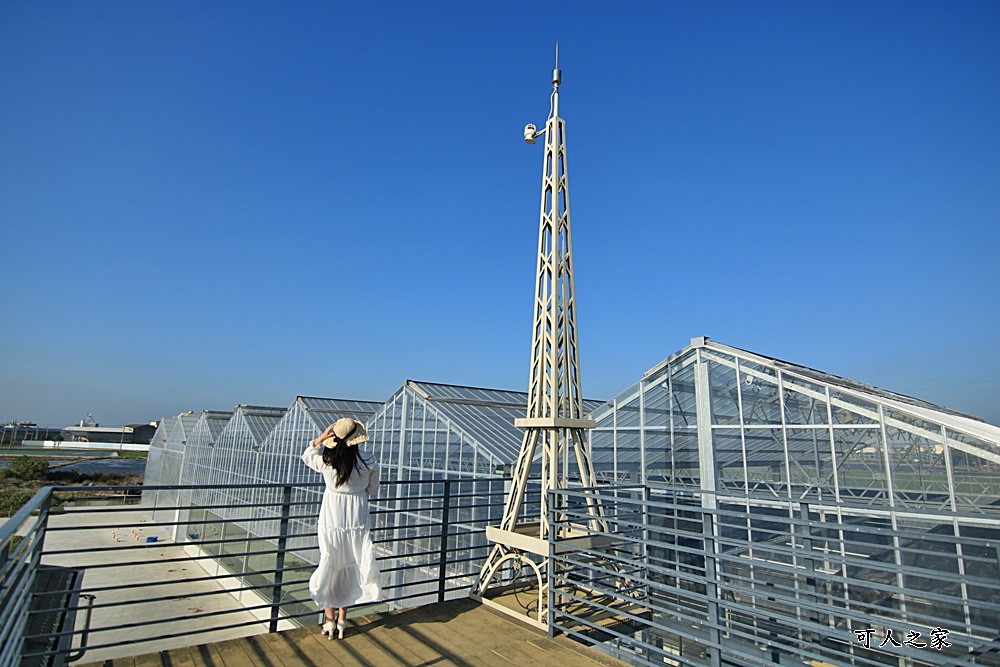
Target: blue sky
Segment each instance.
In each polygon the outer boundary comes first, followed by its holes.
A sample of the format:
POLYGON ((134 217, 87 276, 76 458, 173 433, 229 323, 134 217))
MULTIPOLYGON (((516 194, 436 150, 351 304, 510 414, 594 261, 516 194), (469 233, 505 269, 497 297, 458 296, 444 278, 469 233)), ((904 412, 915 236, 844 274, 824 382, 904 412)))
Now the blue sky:
POLYGON ((524 390, 527 386, 542 150, 520 140, 524 123, 546 121, 554 44, 560 42, 561 115, 566 119, 584 393, 609 399, 695 335, 853 378, 1000 422, 1000 267, 1000 3, 862 2, 285 3, 223 2, 0 3, 0 417, 60 426, 92 413, 103 425, 147 421, 187 410, 230 409, 238 403, 286 406, 298 394, 383 401, 406 379, 524 390))

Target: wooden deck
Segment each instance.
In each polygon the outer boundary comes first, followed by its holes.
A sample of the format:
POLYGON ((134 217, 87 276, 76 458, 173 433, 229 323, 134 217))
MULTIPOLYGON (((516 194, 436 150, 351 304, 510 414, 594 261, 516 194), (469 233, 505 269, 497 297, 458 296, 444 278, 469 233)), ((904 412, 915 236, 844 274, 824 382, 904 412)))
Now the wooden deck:
POLYGON ((90 667, 231 667, 257 666, 261 667, 366 666, 416 666, 547 665, 625 667, 622 663, 564 637, 549 638, 546 633, 468 599, 463 599, 397 612, 370 615, 349 620, 344 640, 328 640, 316 625, 278 633, 266 634, 94 663, 90 667))

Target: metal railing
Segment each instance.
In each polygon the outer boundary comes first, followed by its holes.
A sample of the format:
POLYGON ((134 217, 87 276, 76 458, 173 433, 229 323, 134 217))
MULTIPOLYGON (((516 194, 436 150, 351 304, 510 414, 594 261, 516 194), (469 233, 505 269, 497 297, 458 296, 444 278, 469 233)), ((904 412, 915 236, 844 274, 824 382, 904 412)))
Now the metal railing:
MULTIPOLYGON (((819 664, 912 667, 947 664, 1000 665, 1000 522, 995 518, 944 512, 770 500, 665 487, 601 487, 552 491, 550 522, 561 537, 550 541, 549 629, 617 653, 633 664, 718 665, 819 664), (600 499, 603 521, 593 522, 588 505, 600 499)), ((318 559, 316 524, 322 484, 239 485, 88 488, 126 493, 163 489, 179 500, 166 506, 58 507, 54 493, 80 487, 47 487, 0 527, 0 667, 53 658, 54 664, 86 656, 92 660, 136 654, 315 622, 320 615, 308 596, 308 579, 318 559), (200 491, 230 490, 230 499, 252 488, 257 502, 189 502, 200 491), (76 584, 42 586, 46 568, 76 571, 76 584), (50 620, 47 631, 30 631, 40 617, 50 620)), ((505 501, 504 479, 432 480, 387 483, 371 505, 372 536, 382 576, 384 602, 356 613, 418 605, 467 595, 489 550, 483 527, 499 520, 505 501)))
POLYGON ((778 501, 664 487, 603 487, 553 492, 551 523, 563 537, 550 540, 549 632, 563 632, 591 644, 600 645, 635 665, 848 665, 910 667, 952 664, 1000 665, 1000 519, 928 510, 860 507, 833 503, 778 501), (589 522, 588 503, 600 499, 607 526, 589 522))
MULTIPOLYGON (((319 484, 128 487, 90 487, 86 490, 116 492, 165 491, 178 501, 168 506, 128 505, 53 509, 54 493, 81 487, 46 487, 0 528, 0 667, 21 664, 21 659, 59 664, 87 655, 89 660, 130 655, 305 624, 318 620, 321 614, 308 597, 308 579, 318 560, 316 522, 323 485, 319 484), (228 491, 232 497, 250 489, 272 500, 250 504, 233 502, 193 505, 188 501, 200 491, 228 491), (48 567, 76 569, 83 581, 74 588, 39 589, 39 569, 48 567), (29 630, 32 620, 46 614, 63 614, 52 629, 33 635, 29 630), (64 600, 55 610, 38 602, 50 598, 64 600), (39 650, 38 641, 50 642, 39 650)), ((371 533, 382 578, 383 601, 354 613, 407 607, 466 595, 487 553, 484 526, 500 519, 505 501, 504 479, 389 481, 371 502, 371 533)))

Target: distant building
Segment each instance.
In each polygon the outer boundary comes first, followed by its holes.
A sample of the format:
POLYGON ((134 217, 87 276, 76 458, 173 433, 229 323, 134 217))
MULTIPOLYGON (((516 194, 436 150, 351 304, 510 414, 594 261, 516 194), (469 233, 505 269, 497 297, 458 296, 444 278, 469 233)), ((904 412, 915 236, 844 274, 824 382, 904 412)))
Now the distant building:
POLYGON ((137 424, 131 424, 119 427, 102 427, 94 421, 89 412, 87 418, 81 421, 76 425, 66 427, 61 430, 63 440, 69 442, 94 442, 114 444, 149 444, 157 428, 157 422, 137 424))
POLYGON ((156 431, 158 425, 157 421, 147 423, 126 425, 126 428, 132 428, 132 438, 131 442, 134 444, 150 444, 152 438, 156 431))

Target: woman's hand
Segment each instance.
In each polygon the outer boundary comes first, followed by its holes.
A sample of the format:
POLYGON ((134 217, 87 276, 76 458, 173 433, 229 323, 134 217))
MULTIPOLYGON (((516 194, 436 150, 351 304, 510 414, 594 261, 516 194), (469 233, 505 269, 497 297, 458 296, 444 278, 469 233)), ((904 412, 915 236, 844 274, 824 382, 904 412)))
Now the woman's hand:
POLYGON ((335 424, 330 424, 326 429, 318 438, 314 440, 312 444, 314 447, 319 445, 326 439, 334 435, 334 430, 335 424))

